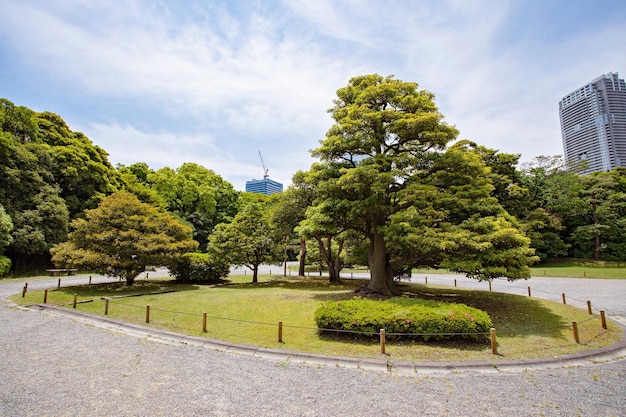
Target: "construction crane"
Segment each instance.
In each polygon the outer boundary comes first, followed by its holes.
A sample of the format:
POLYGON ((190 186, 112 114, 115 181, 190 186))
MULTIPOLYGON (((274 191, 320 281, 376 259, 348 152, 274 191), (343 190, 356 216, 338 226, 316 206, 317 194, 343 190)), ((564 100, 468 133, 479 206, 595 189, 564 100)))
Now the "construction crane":
POLYGON ((263 178, 265 179, 269 178, 269 170, 265 165, 260 151, 258 151, 261 162, 263 167, 264 173, 263 178))

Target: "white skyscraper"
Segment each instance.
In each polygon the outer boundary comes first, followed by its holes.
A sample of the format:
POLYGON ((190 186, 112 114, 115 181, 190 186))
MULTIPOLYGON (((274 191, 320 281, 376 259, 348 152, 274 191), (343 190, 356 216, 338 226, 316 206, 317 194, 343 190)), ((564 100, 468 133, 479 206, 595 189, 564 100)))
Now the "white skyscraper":
POLYGON ((624 80, 619 78, 618 73, 609 73, 595 79, 586 85, 572 92, 561 99, 559 103, 559 111, 565 159, 570 162, 584 161, 586 166, 580 173, 587 173, 610 170, 618 166, 626 166, 626 85, 624 80))

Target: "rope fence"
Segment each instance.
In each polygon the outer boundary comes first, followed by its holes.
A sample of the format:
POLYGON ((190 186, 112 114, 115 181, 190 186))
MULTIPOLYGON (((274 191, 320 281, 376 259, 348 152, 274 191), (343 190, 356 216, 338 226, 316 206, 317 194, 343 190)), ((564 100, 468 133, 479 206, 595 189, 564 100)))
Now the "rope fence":
MULTIPOLYGON (((388 338, 422 338, 483 336, 490 341, 493 354, 498 354, 497 330, 493 327, 489 332, 469 333, 388 333, 383 329, 368 332, 351 330, 335 329, 290 325, 281 322, 271 323, 261 321, 238 319, 207 314, 206 312, 197 313, 173 310, 156 307, 149 305, 140 305, 119 301, 113 298, 103 297, 99 300, 104 302, 104 315, 109 315, 113 308, 121 307, 145 311, 145 323, 160 323, 154 318, 164 320, 164 315, 169 315, 174 318, 166 323, 170 327, 176 327, 184 332, 189 331, 188 327, 175 325, 174 321, 176 316, 184 316, 198 318, 198 324, 202 329, 202 333, 210 333, 219 337, 237 337, 236 328, 231 326, 233 332, 222 330, 209 329, 208 320, 236 323, 246 325, 272 327, 276 329, 278 343, 284 343, 284 330, 298 330, 321 334, 349 335, 361 337, 379 337, 380 350, 384 355, 388 338)), ((512 336, 522 334, 536 334, 544 332, 562 331, 569 328, 572 332, 572 338, 575 343, 580 344, 580 328, 593 321, 600 320, 602 330, 607 328, 604 310, 600 310, 600 315, 593 315, 589 307, 590 317, 585 320, 557 326, 527 327, 523 332, 502 330, 500 336, 512 336)), ((92 299, 78 300, 77 294, 74 294, 73 302, 61 304, 65 306, 71 305, 75 310, 79 304, 90 303, 96 301, 92 299)), ((50 292, 45 289, 43 303, 50 303, 50 292)), ((598 333, 593 333, 585 343, 597 337, 598 333)), ((27 294, 28 284, 24 284, 23 296, 27 294)), ((590 300, 585 303, 590 307, 590 300)))

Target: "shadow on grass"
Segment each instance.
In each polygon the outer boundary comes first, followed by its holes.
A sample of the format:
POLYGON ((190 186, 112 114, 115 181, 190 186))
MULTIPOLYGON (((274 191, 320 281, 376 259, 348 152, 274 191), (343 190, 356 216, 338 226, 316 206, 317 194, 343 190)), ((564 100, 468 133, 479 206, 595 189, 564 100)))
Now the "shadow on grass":
POLYGON ((364 282, 363 281, 351 280, 343 280, 339 283, 333 283, 329 282, 328 278, 310 277, 289 278, 281 277, 279 278, 273 278, 268 281, 261 281, 256 283, 246 282, 228 282, 219 286, 223 288, 230 288, 240 290, 254 290, 262 288, 277 288, 293 290, 310 291, 325 291, 329 292, 346 291, 351 292, 364 282))
POLYGON ((192 291, 200 289, 199 285, 189 284, 185 284, 172 280, 136 280, 133 286, 127 286, 125 281, 66 287, 62 287, 53 291, 61 292, 70 295, 77 294, 80 298, 97 297, 109 297, 124 296, 139 295, 163 292, 171 292, 192 291))
POLYGON ((408 284, 401 287, 405 296, 414 297, 422 299, 464 304, 487 312, 491 318, 494 326, 500 335, 512 335, 520 337, 529 336, 539 336, 558 337, 564 327, 570 325, 562 317, 553 313, 543 305, 542 301, 521 295, 454 288, 440 288, 417 284, 408 284))

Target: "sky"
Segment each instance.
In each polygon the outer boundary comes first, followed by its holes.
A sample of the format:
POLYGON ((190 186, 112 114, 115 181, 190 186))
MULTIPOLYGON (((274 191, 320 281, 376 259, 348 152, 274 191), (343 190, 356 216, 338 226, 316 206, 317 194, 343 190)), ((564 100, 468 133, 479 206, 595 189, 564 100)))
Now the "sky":
POLYGON ((435 101, 446 122, 459 128, 459 137, 502 152, 520 154, 520 162, 531 162, 536 156, 563 154, 558 113, 559 99, 603 74, 619 71, 621 79, 626 76, 626 1, 620 0, 423 0, 223 0, 0 0, 0 97, 37 111, 50 111, 61 116, 72 130, 82 132, 107 152, 112 165, 145 162, 154 170, 194 162, 212 170, 243 191, 247 180, 263 178, 262 158, 271 178, 288 185, 294 172, 308 169, 314 160, 308 151, 317 147, 334 121, 327 112, 340 89, 354 76, 374 73, 416 83, 435 94, 435 101))

